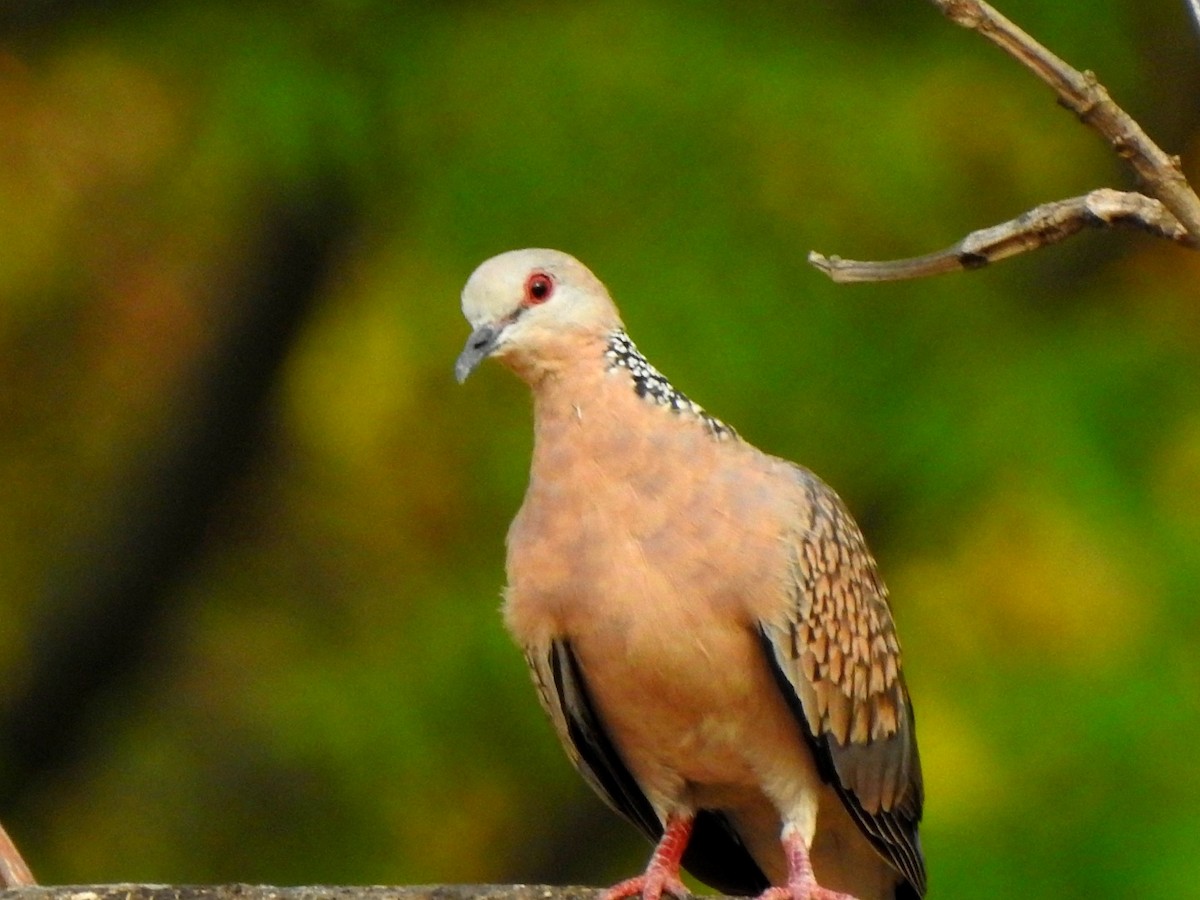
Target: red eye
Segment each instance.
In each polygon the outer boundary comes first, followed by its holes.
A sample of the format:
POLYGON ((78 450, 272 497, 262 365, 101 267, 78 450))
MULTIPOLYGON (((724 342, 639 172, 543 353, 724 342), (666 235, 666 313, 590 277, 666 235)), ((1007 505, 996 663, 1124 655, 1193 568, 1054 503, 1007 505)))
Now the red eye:
POLYGON ((550 275, 539 271, 531 274, 526 281, 522 305, 527 307, 537 305, 544 302, 550 298, 554 289, 554 282, 550 275))

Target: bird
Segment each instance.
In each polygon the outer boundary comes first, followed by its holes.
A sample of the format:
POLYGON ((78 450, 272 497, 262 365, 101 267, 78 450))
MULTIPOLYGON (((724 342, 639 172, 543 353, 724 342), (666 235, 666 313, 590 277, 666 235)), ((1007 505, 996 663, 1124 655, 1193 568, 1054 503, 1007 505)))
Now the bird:
POLYGON ((676 388, 639 352, 604 284, 574 256, 548 248, 502 252, 478 266, 461 291, 462 312, 472 330, 454 366, 460 385, 487 358, 496 358, 530 386, 533 402, 533 444, 528 489, 507 534, 503 618, 525 656, 540 700, 572 763, 602 799, 656 844, 644 873, 607 889, 602 900, 686 898, 681 868, 723 893, 773 900, 914 900, 926 894, 926 870, 918 832, 925 799, 913 715, 887 590, 859 528, 839 496, 810 470, 759 450, 676 388))

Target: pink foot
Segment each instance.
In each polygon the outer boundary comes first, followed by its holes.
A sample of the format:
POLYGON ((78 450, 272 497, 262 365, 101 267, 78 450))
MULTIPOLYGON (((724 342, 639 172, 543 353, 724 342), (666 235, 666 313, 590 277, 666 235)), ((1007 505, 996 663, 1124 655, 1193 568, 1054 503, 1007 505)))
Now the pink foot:
POLYGON ((601 900, 622 900, 639 896, 644 900, 660 900, 664 894, 683 900, 689 897, 689 892, 680 879, 680 864, 692 831, 693 820, 691 816, 684 817, 672 815, 668 817, 664 833, 655 850, 644 874, 619 883, 605 891, 601 896, 601 900))
POLYGON ((853 896, 822 887, 817 883, 805 842, 798 832, 789 826, 784 831, 782 840, 788 863, 788 880, 786 885, 770 887, 757 900, 857 900, 853 896))
POLYGON ((759 900, 857 900, 851 895, 834 891, 820 886, 813 879, 805 883, 790 883, 786 886, 778 886, 770 888, 759 896, 759 900))
POLYGON ((689 892, 680 879, 664 871, 648 871, 644 874, 621 882, 606 890, 601 896, 601 900, 621 900, 639 896, 644 900, 659 900, 665 894, 684 900, 689 896, 689 892))

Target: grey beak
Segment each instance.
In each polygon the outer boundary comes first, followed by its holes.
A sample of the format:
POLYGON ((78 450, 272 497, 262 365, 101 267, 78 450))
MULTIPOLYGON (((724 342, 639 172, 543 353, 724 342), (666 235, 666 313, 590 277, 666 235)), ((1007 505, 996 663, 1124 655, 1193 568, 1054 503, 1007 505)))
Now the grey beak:
POLYGON ((455 376, 458 383, 462 384, 481 362, 496 348, 503 326, 498 326, 491 324, 484 324, 474 330, 469 337, 455 364, 455 376))

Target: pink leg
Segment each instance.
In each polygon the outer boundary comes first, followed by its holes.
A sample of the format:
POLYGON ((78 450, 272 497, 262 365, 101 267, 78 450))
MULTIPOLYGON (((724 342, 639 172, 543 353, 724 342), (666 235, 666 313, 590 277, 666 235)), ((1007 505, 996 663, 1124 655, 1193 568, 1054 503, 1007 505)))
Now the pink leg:
POLYGON ((826 889, 817 883, 805 842, 799 833, 790 828, 785 828, 782 840, 788 863, 788 881, 786 886, 774 886, 761 894, 759 900, 857 900, 850 895, 826 889))
POLYGON ((693 816, 668 816, 664 833, 657 846, 643 875, 624 881, 610 888, 601 895, 601 900, 622 900, 640 895, 643 900, 659 900, 664 893, 683 900, 690 895, 680 878, 680 864, 692 832, 693 816))

